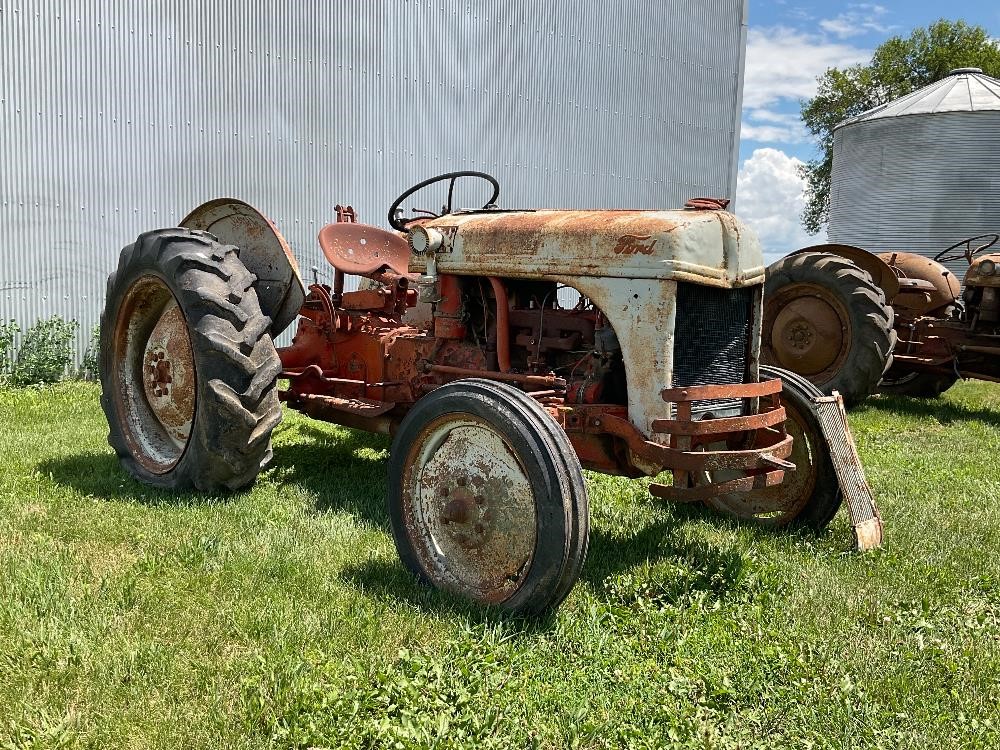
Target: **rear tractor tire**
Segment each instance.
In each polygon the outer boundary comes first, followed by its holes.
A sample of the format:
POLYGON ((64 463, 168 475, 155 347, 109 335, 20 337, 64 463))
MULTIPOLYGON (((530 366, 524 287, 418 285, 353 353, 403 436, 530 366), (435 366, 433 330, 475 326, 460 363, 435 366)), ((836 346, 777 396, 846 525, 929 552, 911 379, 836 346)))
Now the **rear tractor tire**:
MULTIPOLYGON (((794 471, 786 472, 782 483, 777 486, 748 492, 723 495, 704 501, 709 507, 744 520, 753 521, 765 526, 778 528, 803 527, 819 531, 831 522, 842 503, 842 493, 827 443, 813 408, 812 399, 824 396, 811 382, 789 371, 774 367, 760 366, 761 379, 782 378, 781 401, 786 410, 785 430, 793 439, 792 452, 788 459, 797 466, 794 471)), ((719 481, 730 477, 712 477, 719 481)))
POLYGON ((892 351, 896 341, 893 310, 887 303, 883 292, 868 273, 850 261, 831 253, 809 252, 786 257, 771 265, 766 272, 761 350, 762 362, 789 370, 807 379, 827 395, 838 390, 848 406, 855 405, 876 391, 880 380, 892 363, 892 351))
POLYGON ((261 312, 254 286, 256 279, 239 260, 237 247, 219 244, 212 235, 202 231, 176 228, 147 232, 121 251, 118 267, 108 278, 106 302, 101 321, 101 402, 109 423, 109 441, 127 472, 144 484, 171 489, 193 488, 208 492, 237 490, 248 486, 271 458, 270 434, 282 417, 275 384, 282 366, 268 332, 271 320, 261 312))
POLYGON ((942 374, 931 372, 913 372, 897 374, 890 370, 883 379, 878 389, 881 394, 931 399, 937 398, 957 382, 959 376, 952 374, 942 374))
POLYGON ((589 530, 587 495, 579 460, 564 431, 536 400, 507 384, 469 378, 439 387, 418 401, 403 420, 393 442, 389 465, 388 504, 393 535, 402 563, 422 581, 482 604, 495 605, 515 615, 536 616, 554 609, 567 596, 578 577, 587 553, 589 530))

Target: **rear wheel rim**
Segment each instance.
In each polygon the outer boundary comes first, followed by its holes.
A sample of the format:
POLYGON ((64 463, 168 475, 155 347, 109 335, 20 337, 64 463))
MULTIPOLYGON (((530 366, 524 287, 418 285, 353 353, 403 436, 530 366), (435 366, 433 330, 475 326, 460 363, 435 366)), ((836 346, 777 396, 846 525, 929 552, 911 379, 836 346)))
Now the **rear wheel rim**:
POLYGON ((175 467, 182 457, 189 441, 196 410, 196 372, 187 323, 177 300, 165 282, 157 276, 147 275, 136 280, 126 292, 119 307, 113 341, 112 364, 119 425, 134 458, 143 468, 154 474, 165 474, 175 467))
POLYGON ((523 585, 533 559, 537 536, 536 501, 533 483, 520 458, 505 437, 484 419, 468 414, 447 414, 428 423, 412 443, 404 464, 402 502, 404 524, 423 571, 433 584, 482 603, 498 604, 508 599, 523 585))
POLYGON ((838 298, 820 285, 799 283, 785 287, 768 302, 765 329, 771 331, 768 345, 774 361, 782 367, 799 373, 815 383, 828 382, 839 371, 847 357, 851 340, 850 316, 838 298))

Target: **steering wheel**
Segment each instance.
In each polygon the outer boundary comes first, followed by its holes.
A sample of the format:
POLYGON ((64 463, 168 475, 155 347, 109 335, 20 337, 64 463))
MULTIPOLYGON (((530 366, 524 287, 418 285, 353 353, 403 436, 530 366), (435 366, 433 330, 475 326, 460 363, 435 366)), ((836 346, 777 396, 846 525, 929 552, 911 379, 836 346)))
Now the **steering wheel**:
POLYGON ((395 216, 401 205, 409 196, 430 185, 443 181, 450 181, 447 202, 442 209, 442 214, 438 214, 428 211, 420 211, 420 213, 432 218, 451 213, 453 208, 452 203, 455 184, 458 178, 465 177, 472 177, 481 179, 490 183, 494 189, 492 195, 482 208, 487 208, 495 203, 500 193, 500 187, 497 179, 487 173, 475 171, 456 171, 438 175, 418 183, 406 190, 394 200, 388 211, 388 221, 391 227, 399 231, 404 231, 407 224, 415 219, 405 219, 395 216))
POLYGON ((958 242, 937 254, 933 259, 938 262, 947 262, 960 260, 964 258, 971 264, 974 257, 981 252, 991 247, 1000 240, 1000 234, 992 233, 988 233, 968 238, 958 242), (989 241, 972 250, 972 243, 989 237, 989 241), (964 251, 959 253, 949 253, 964 245, 964 251))

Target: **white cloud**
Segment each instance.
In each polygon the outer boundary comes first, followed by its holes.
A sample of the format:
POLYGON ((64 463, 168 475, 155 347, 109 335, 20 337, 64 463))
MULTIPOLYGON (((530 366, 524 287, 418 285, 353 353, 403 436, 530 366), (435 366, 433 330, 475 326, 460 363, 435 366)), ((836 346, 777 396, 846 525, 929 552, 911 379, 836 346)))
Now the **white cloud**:
POLYGON ((743 164, 738 175, 736 206, 737 214, 755 230, 761 242, 768 263, 790 252, 806 246, 826 242, 825 234, 810 236, 802 226, 800 217, 806 202, 805 195, 806 182, 797 171, 803 162, 774 148, 762 148, 755 150, 743 164))
POLYGON ((780 143, 790 144, 807 142, 810 137, 798 114, 777 112, 761 108, 744 110, 745 118, 741 125, 741 139, 763 142, 780 143))
POLYGON ((787 124, 791 121, 799 119, 796 116, 788 113, 777 112, 762 108, 752 109, 747 111, 748 116, 752 119, 768 123, 787 124))
POLYGON ((839 14, 833 18, 821 20, 819 24, 823 30, 841 38, 845 38, 870 32, 889 33, 894 27, 885 24, 882 19, 887 15, 888 11, 885 7, 879 5, 862 3, 849 5, 847 11, 839 14))
POLYGON ((753 109, 765 108, 781 101, 806 99, 814 95, 816 88, 816 79, 830 67, 841 67, 867 61, 871 52, 843 42, 830 42, 824 36, 811 34, 784 27, 749 29, 744 90, 744 106, 753 109))

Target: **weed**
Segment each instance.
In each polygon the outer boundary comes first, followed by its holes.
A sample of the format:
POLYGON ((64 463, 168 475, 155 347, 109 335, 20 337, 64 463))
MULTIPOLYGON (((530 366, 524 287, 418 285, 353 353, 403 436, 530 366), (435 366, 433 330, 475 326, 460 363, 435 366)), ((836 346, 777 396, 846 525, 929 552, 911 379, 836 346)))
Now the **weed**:
POLYGON ((73 361, 72 343, 78 327, 76 321, 66 321, 58 315, 38 321, 25 331, 18 348, 11 381, 16 386, 22 386, 54 383, 65 376, 73 361))
POLYGON ((100 324, 95 324, 91 331, 90 339, 84 354, 79 373, 80 379, 91 380, 99 380, 100 324))
POLYGON ((9 376, 13 369, 13 343, 16 336, 20 331, 18 324, 13 320, 4 323, 0 322, 0 384, 9 376))

